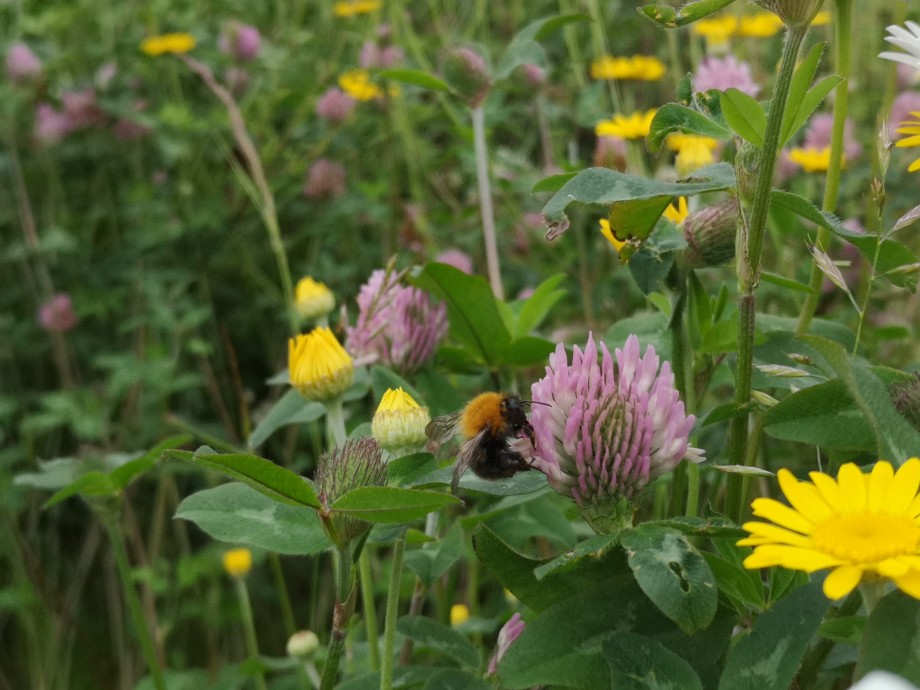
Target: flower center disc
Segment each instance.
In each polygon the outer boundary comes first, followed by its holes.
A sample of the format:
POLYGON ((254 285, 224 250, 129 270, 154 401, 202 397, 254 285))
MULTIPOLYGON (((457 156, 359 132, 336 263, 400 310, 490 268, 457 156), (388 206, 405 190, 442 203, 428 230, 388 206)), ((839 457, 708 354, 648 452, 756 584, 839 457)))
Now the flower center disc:
POLYGON ((823 524, 815 527, 811 535, 816 548, 847 562, 872 563, 896 556, 916 553, 920 538, 920 528, 915 521, 905 516, 880 515, 876 514, 861 514, 835 517, 823 524))

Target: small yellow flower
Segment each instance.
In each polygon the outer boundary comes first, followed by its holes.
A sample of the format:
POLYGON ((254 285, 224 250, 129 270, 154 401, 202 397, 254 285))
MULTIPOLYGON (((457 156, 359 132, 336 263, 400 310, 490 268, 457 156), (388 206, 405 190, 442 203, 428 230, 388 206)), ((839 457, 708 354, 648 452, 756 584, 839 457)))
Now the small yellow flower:
POLYGON ((336 2, 333 7, 334 16, 346 18, 378 11, 383 3, 379 0, 346 0, 341 2, 336 2))
POLYGON ((289 377, 291 383, 305 398, 320 402, 326 402, 336 398, 347 390, 354 378, 354 365, 352 359, 329 328, 319 327, 307 334, 301 334, 289 340, 289 377))
MULTIPOLYGON (((920 146, 920 112, 911 111, 910 115, 914 119, 901 122, 897 130, 898 134, 910 135, 897 141, 896 146, 899 148, 915 148, 920 146)), ((916 158, 908 168, 908 172, 915 172, 920 170, 920 158, 916 158)))
POLYGON ((744 560, 745 567, 751 569, 779 566, 809 573, 824 569, 832 569, 824 581, 824 594, 831 599, 839 599, 850 593, 868 572, 887 578, 908 595, 920 599, 920 459, 910 458, 895 473, 889 461, 878 461, 868 475, 852 463, 842 465, 835 479, 821 472, 810 472, 811 482, 797 480, 789 470, 781 469, 778 474, 779 485, 790 505, 768 498, 756 498, 752 504, 754 515, 773 522, 748 522, 742 526, 751 535, 737 543, 754 547, 754 552, 744 560))
POLYGON ((329 314, 335 306, 335 299, 333 294, 323 282, 314 281, 311 277, 307 276, 298 281, 295 290, 295 305, 297 310, 304 319, 310 320, 329 314))
POLYGON ((467 606, 463 604, 455 604, 451 607, 450 614, 450 622, 452 626, 460 625, 468 620, 471 615, 467 606))
POLYGON ((616 136, 626 139, 638 139, 645 138, 649 133, 652 121, 657 111, 656 109, 650 109, 644 113, 636 112, 628 116, 615 114, 612 119, 599 122, 594 129, 597 136, 616 136))
POLYGON ((628 242, 617 239, 612 230, 608 219, 599 219, 601 233, 614 248, 618 253, 628 242))
POLYGON ((718 144, 717 140, 704 136, 676 133, 668 136, 667 146, 678 153, 675 162, 679 175, 684 176, 715 161, 713 153, 718 144))
POLYGON ((196 43, 195 39, 190 33, 172 33, 149 37, 143 40, 140 45, 140 50, 148 56, 157 56, 168 53, 177 54, 182 54, 187 53, 195 47, 196 43))
POLYGON ((430 421, 428 409, 420 406, 413 398, 401 388, 388 389, 384 394, 372 420, 372 434, 381 447, 395 454, 413 451, 422 447, 426 440, 425 428, 430 421))
MULTIPOLYGON (((830 147, 825 147, 821 149, 809 148, 793 148, 789 154, 789 159, 800 166, 806 172, 827 172, 830 162, 830 147)), ((842 162, 845 167, 845 161, 842 162)))
POLYGON ((245 577, 251 569, 252 563, 252 554, 248 548, 238 548, 224 552, 223 557, 223 566, 227 574, 233 577, 245 577))
POLYGON ((812 26, 821 26, 829 24, 831 21, 831 12, 824 10, 819 11, 812 21, 812 26))
POLYGON ((384 91, 378 85, 371 81, 369 74, 366 70, 360 69, 355 69, 340 75, 338 82, 343 91, 356 100, 361 101, 370 101, 384 97, 384 91))
POLYGON ((775 14, 766 11, 757 13, 742 18, 737 31, 737 35, 746 37, 767 38, 775 35, 780 32, 783 27, 783 21, 775 14))
POLYGON ((668 205, 663 214, 664 217, 672 222, 680 227, 689 214, 687 201, 686 197, 678 197, 673 203, 668 205))
POLYGON ((709 18, 703 19, 693 23, 691 26, 694 34, 705 37, 709 49, 715 51, 727 48, 729 39, 736 33, 738 26, 738 19, 732 15, 726 15, 721 17, 709 18))
POLYGON ((592 63, 590 72, 593 79, 616 80, 630 80, 653 81, 660 80, 667 70, 664 63, 654 56, 635 55, 631 57, 622 57, 604 56, 592 63))

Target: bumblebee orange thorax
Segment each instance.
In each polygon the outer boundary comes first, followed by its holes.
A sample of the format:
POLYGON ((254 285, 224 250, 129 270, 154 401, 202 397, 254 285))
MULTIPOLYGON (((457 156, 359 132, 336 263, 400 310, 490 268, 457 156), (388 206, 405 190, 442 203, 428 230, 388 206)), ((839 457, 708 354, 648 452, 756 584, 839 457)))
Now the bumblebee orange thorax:
POLYGON ((501 403, 504 395, 494 392, 487 392, 479 395, 472 399, 463 410, 460 421, 460 432, 466 438, 470 438, 476 435, 485 427, 491 427, 492 433, 500 433, 505 424, 502 414, 501 403))

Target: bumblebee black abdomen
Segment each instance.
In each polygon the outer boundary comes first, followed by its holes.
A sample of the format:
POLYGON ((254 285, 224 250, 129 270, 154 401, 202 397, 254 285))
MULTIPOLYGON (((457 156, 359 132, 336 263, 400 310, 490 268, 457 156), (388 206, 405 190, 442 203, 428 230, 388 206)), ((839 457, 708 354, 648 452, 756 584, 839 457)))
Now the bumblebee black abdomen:
POLYGON ((479 477, 491 480, 509 478, 518 472, 525 471, 531 469, 527 461, 518 453, 508 448, 507 439, 499 437, 486 439, 480 446, 480 452, 470 460, 470 469, 479 477))

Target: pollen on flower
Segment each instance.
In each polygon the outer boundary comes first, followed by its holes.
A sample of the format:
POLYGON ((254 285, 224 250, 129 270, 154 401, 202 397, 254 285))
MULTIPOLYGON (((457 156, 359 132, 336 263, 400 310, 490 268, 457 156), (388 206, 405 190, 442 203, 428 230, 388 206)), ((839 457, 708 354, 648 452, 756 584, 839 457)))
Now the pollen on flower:
POLYGON ((301 334, 289 340, 289 375, 291 383, 303 396, 311 400, 325 402, 338 397, 351 385, 354 375, 354 365, 352 359, 338 341, 330 329, 319 327, 307 334, 301 334))

